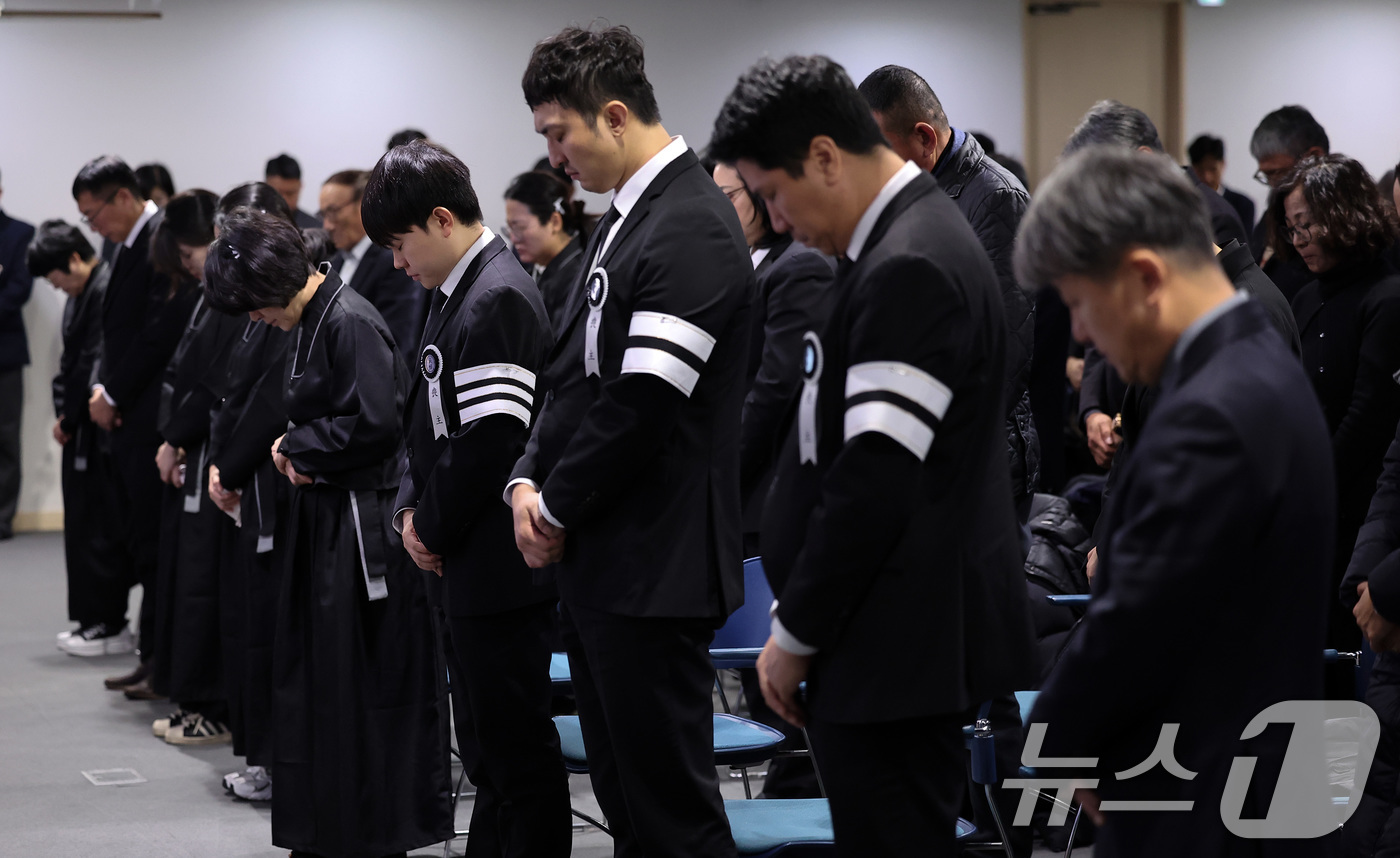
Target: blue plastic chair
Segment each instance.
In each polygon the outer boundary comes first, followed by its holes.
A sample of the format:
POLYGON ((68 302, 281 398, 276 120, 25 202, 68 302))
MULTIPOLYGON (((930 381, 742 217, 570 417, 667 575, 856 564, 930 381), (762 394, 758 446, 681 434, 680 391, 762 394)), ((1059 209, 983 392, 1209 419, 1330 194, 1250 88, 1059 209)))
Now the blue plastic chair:
POLYGON ((571 689, 571 673, 567 654, 561 652, 551 653, 551 660, 549 670, 551 683, 555 693, 565 693, 571 689))
POLYGON ((744 604, 730 616, 726 622, 716 633, 709 652, 716 669, 753 668, 769 636, 771 623, 769 612, 774 598, 759 558, 750 558, 744 562, 744 604))

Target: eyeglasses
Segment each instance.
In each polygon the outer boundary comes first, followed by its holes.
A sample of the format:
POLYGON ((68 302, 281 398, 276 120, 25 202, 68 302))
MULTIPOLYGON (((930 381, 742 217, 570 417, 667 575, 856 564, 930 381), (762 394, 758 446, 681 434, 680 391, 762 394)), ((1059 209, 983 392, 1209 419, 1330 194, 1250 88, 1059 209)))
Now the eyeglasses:
POLYGON ((1267 170, 1256 170, 1252 177, 1258 182, 1269 187, 1273 187, 1274 183, 1288 173, 1292 167, 1267 170))
POLYGON ((742 194, 746 191, 745 187, 741 186, 736 188, 728 189, 721 188, 721 190, 732 202, 736 200, 740 194, 742 194))
POLYGON ((337 205, 327 206, 323 208, 317 213, 317 217, 322 220, 329 218, 338 218, 340 212, 350 206, 358 203, 358 200, 353 200, 337 205))
POLYGON ((1283 232, 1288 241, 1296 245, 1301 242, 1302 246, 1306 246, 1316 238, 1326 234, 1325 227, 1312 223, 1293 226, 1285 226, 1283 232))
POLYGON ((89 213, 83 214, 80 218, 81 223, 85 226, 91 226, 93 220, 105 207, 111 203, 119 190, 108 195, 96 209, 89 213))

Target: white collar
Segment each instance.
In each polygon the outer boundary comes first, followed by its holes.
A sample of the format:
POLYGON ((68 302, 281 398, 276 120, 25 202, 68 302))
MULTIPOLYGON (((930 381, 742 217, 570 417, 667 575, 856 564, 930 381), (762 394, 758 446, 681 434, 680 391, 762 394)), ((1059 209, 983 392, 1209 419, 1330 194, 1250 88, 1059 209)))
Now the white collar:
POLYGON ((447 300, 451 297, 472 262, 494 238, 494 233, 487 227, 483 226, 483 233, 464 254, 451 271, 446 279, 439 288, 447 300))
POLYGON ((158 206, 152 201, 148 199, 145 203, 142 213, 122 243, 128 249, 133 248, 142 230, 149 221, 159 210, 158 206))
POLYGON ((857 260, 877 221, 894 197, 919 175, 923 171, 911 161, 906 161, 902 168, 888 180, 859 220, 852 234, 845 256, 853 262, 857 260))
POLYGON ((751 250, 751 261, 755 270, 769 254, 773 247, 768 247, 758 248, 751 250))
POLYGON ((347 256, 359 261, 363 259, 372 242, 368 235, 366 235, 347 252, 347 256))
POLYGON ((671 142, 645 163, 614 195, 611 205, 618 210, 621 219, 627 217, 642 195, 665 167, 687 152, 687 146, 682 136, 671 137, 671 142))

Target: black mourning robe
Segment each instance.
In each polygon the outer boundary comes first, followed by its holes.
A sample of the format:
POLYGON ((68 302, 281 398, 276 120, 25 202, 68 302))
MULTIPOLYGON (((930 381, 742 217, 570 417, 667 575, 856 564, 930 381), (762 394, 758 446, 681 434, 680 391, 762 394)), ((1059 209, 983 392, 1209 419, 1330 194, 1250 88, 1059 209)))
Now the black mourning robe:
POLYGON ((425 573, 414 566, 389 522, 404 460, 402 414, 407 388, 406 370, 386 324, 370 303, 331 273, 308 304, 297 328, 284 382, 289 428, 279 448, 300 474, 314 477, 314 484, 293 488, 290 513, 290 564, 284 573, 274 648, 274 755, 273 844, 330 858, 386 855, 440 842, 452 836, 446 676, 426 598, 425 573))

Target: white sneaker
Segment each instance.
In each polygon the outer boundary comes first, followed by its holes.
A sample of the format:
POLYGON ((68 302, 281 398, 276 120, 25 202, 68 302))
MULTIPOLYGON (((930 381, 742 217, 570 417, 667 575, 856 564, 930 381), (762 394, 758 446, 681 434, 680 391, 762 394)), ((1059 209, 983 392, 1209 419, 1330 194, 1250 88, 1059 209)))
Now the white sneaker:
POLYGON ((67 638, 58 640, 58 648, 71 655, 85 657, 127 654, 135 652, 135 645, 132 633, 126 625, 114 633, 106 624, 100 623, 71 634, 67 638))
POLYGON ((239 780, 233 784, 232 791, 235 797, 248 801, 270 801, 272 796, 272 780, 269 772, 263 767, 250 767, 239 780))
POLYGON ((172 728, 181 729, 192 714, 182 709, 177 709, 165 718, 157 719, 152 722, 152 732, 155 737, 163 739, 172 728))
POLYGON ((206 745, 230 743, 232 739, 231 733, 223 723, 209 719, 198 713, 189 713, 180 728, 173 726, 167 731, 164 738, 168 744, 181 745, 206 745))
POLYGON ((62 631, 56 635, 56 643, 61 651, 63 648, 63 642, 79 632, 81 628, 77 629, 62 631))

